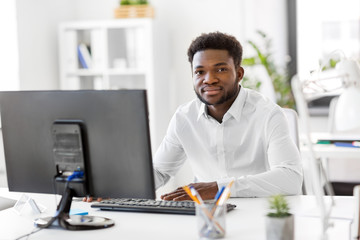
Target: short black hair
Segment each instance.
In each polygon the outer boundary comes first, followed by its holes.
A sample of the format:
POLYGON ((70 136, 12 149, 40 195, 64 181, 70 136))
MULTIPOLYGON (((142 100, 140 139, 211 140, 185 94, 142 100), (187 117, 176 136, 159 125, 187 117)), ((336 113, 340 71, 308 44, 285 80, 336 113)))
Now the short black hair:
POLYGON ((193 40, 191 44, 188 49, 188 60, 192 65, 193 57, 198 51, 202 51, 208 49, 227 50, 230 56, 233 58, 235 66, 238 67, 241 65, 243 51, 242 47, 240 43, 234 36, 223 33, 216 31, 218 32, 204 33, 200 35, 200 36, 193 40))

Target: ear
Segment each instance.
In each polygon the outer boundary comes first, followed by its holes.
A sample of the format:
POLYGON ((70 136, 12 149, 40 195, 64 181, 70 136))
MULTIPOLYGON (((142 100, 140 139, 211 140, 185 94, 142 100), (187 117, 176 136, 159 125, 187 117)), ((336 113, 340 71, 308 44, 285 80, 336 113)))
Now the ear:
POLYGON ((243 67, 239 66, 237 69, 237 79, 238 77, 237 81, 240 82, 243 78, 244 74, 244 70, 243 67))

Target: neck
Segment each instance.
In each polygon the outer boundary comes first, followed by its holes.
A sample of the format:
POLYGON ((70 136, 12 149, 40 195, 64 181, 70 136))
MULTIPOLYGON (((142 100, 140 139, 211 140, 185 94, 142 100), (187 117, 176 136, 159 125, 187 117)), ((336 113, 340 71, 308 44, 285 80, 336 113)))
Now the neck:
POLYGON ((225 102, 221 104, 209 105, 207 105, 208 114, 218 121, 219 123, 223 123, 222 122, 223 117, 228 110, 229 110, 239 93, 241 88, 239 85, 239 87, 236 94, 235 93, 234 97, 225 102))

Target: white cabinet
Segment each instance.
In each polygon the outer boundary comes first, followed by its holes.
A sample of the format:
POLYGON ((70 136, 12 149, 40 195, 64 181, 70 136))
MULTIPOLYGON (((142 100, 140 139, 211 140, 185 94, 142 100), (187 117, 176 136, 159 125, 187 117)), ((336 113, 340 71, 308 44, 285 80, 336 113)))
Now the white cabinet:
POLYGON ((148 101, 150 117, 150 126, 152 134, 156 133, 151 120, 155 112, 154 95, 152 24, 152 19, 148 18, 140 19, 122 19, 98 21, 84 21, 66 22, 59 25, 60 88, 64 90, 91 89, 147 89, 148 101), (83 55, 88 55, 88 59, 85 63, 80 61, 81 57, 87 58, 83 55), (78 49, 82 49, 81 54, 78 49))

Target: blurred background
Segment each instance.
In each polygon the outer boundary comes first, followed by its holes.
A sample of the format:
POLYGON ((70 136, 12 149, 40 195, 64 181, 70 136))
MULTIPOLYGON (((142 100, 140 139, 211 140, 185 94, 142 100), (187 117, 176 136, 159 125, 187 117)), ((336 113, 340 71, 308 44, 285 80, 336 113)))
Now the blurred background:
MULTIPOLYGON (((319 64, 327 65, 328 57, 334 50, 341 50, 346 56, 360 60, 360 0, 301 0, 154 0, 135 2, 151 7, 152 11, 148 16, 117 15, 115 11, 133 1, 125 1, 111 0, 2 0, 0 3, 0 90, 30 90, 142 88, 142 86, 122 86, 119 79, 142 79, 145 88, 149 88, 150 115, 153 153, 155 152, 165 134, 169 121, 177 106, 194 98, 190 65, 187 59, 187 49, 192 40, 203 32, 219 31, 231 34, 239 39, 244 49, 244 58, 245 78, 242 85, 257 89, 282 106, 297 109, 291 93, 290 80, 295 74, 301 76, 319 68, 319 64), (96 52, 106 59, 98 71, 92 72, 77 60, 74 66, 67 62, 76 52, 80 40, 84 41, 88 48, 90 55, 96 52), (140 52, 140 71, 125 72, 130 68, 131 51, 140 52), (96 50, 94 43, 105 36, 105 45, 96 50), (133 27, 143 29, 140 40, 131 31, 133 27), (98 40, 93 40, 92 29, 100 29, 98 40), (121 27, 112 26, 113 21, 121 21, 121 27), (111 58, 113 52, 119 52, 119 56, 111 58), (83 82, 72 86, 72 81, 83 82), (119 57, 124 48, 124 57, 119 57), (92 84, 83 83, 91 79, 92 84), (119 33, 114 32, 120 27, 119 33), (100 84, 95 81, 105 81, 100 84)), ((328 111, 330 99, 320 97, 311 104, 311 127, 313 131, 327 131, 328 111)), ((181 170, 182 180, 173 179, 169 189, 191 180, 191 174, 186 166, 181 170)), ((6 186, 3 151, 1 147, 0 152, 0 186, 6 186)))

